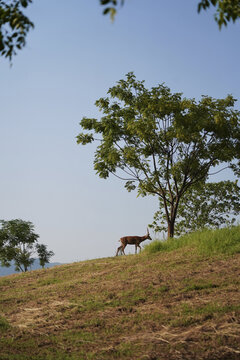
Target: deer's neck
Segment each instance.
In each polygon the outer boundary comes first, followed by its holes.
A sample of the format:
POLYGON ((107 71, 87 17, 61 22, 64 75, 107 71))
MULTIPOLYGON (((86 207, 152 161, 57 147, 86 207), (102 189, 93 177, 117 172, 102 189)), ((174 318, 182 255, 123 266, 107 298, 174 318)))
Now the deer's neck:
POLYGON ((148 237, 148 235, 145 235, 141 237, 141 242, 147 239, 148 237))

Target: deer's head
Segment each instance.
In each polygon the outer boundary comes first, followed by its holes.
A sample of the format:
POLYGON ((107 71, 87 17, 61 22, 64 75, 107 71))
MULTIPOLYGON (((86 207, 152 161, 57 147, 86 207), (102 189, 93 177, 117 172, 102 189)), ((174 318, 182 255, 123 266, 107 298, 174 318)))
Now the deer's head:
POLYGON ((147 239, 152 240, 152 239, 149 233, 149 229, 147 227, 147 239))

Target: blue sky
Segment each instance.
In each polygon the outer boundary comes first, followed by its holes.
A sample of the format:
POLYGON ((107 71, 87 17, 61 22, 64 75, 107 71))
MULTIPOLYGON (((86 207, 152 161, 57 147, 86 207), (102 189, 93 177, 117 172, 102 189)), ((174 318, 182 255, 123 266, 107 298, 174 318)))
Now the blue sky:
MULTIPOLYGON (((55 252, 54 261, 69 262, 113 255, 118 245, 117 239, 125 235, 141 235, 145 233, 147 224, 151 222, 153 214, 157 209, 157 198, 137 198, 135 193, 128 193, 119 180, 111 178, 107 180, 98 179, 93 170, 94 146, 83 147, 76 145, 75 137, 81 131, 79 123, 83 116, 92 117, 100 116, 94 104, 98 98, 106 95, 108 89, 130 71, 134 71, 138 80, 146 80, 146 86, 151 87, 163 82, 174 91, 183 92, 184 96, 198 99, 204 94, 216 97, 224 97, 230 93, 239 99, 240 87, 240 52, 239 45, 240 23, 232 24, 220 31, 214 20, 212 11, 197 13, 197 1, 189 0, 182 1, 176 0, 163 1, 157 0, 128 0, 118 13, 114 24, 103 14, 97 0, 34 0, 27 12, 36 26, 27 39, 27 46, 14 58, 12 68, 6 59, 0 58, 0 78, 1 124, 0 141, 1 163, 0 190, 0 218, 6 220, 19 218, 33 222, 42 242, 55 252)), ((221 178, 228 177, 226 172, 221 178)))

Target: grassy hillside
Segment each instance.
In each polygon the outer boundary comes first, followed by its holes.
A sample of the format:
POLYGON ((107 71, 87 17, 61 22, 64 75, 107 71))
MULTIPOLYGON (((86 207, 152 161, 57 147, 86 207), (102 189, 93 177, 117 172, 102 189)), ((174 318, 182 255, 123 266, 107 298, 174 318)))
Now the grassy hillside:
POLYGON ((171 243, 161 244, 154 243, 141 254, 108 258, 63 265, 52 269, 33 271, 25 274, 13 275, 0 279, 0 359, 4 360, 97 359, 134 359, 143 360, 194 359, 223 360, 240 359, 240 227, 236 227, 226 233, 222 230, 216 233, 211 232, 199 234, 178 240, 175 244, 171 243))

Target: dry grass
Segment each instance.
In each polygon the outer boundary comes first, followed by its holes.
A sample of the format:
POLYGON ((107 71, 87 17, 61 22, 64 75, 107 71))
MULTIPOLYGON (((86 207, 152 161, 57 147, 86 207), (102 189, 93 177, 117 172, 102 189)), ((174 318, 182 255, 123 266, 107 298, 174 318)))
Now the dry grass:
POLYGON ((0 359, 4 360, 97 359, 136 359, 140 360, 173 359, 191 360, 195 359, 222 360, 240 359, 240 307, 239 284, 240 255, 204 257, 185 249, 181 249, 165 253, 133 255, 95 260, 60 266, 55 268, 0 278, 0 359))

